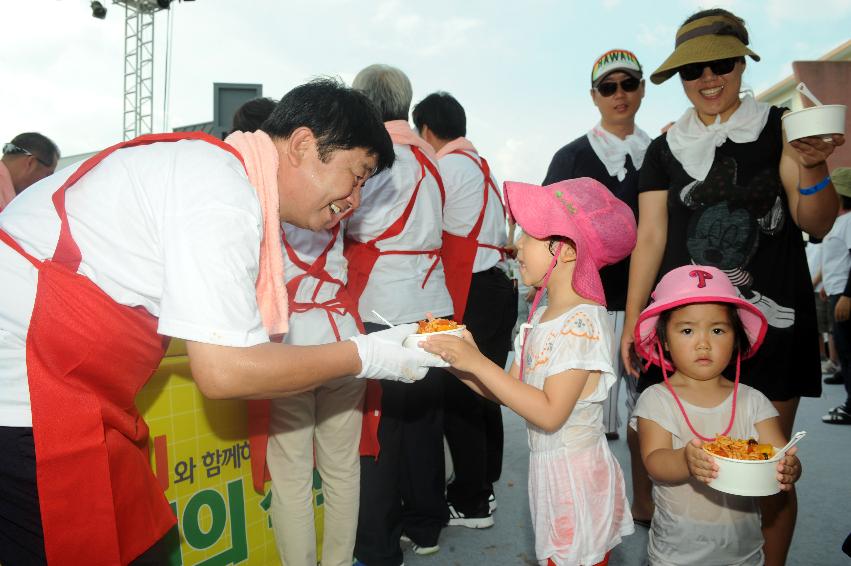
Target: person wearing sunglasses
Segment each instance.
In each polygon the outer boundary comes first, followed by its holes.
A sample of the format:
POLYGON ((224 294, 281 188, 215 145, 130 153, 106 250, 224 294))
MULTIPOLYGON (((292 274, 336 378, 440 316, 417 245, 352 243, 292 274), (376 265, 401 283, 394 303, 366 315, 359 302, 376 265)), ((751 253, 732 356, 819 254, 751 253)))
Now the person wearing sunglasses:
MULTIPOLYGON (((602 183, 614 194, 632 208, 634 215, 638 213, 638 174, 651 138, 634 123, 645 92, 642 68, 635 54, 624 49, 613 49, 598 57, 592 67, 590 96, 600 115, 599 122, 586 133, 557 151, 548 169, 544 185, 571 178, 590 177, 602 183)), ((630 259, 626 258, 616 264, 602 268, 600 272, 608 308, 618 339, 623 328, 630 259)), ((627 427, 627 440, 631 452, 633 496, 632 512, 638 524, 648 525, 653 511, 651 484, 643 465, 639 451, 637 434, 627 427)), ((619 380, 610 390, 609 396, 604 405, 604 425, 607 438, 616 440, 619 435, 618 395, 624 370, 619 354, 615 351, 612 362, 619 380)), ((627 408, 629 414, 637 401, 637 380, 626 378, 627 408)))
MULTIPOLYGON (((744 21, 727 10, 701 10, 687 19, 677 31, 674 51, 650 77, 657 85, 677 75, 691 107, 664 133, 650 144, 640 173, 638 243, 632 255, 621 356, 624 361, 631 360, 635 322, 648 301, 653 284, 669 270, 688 264, 710 265, 724 271, 743 297, 764 313, 770 325, 762 348, 754 357, 741 363, 741 381, 765 394, 778 410, 784 434, 790 437, 800 396, 820 396, 821 375, 817 342, 811 338, 816 332, 816 318, 801 231, 823 238, 836 218, 838 201, 824 161, 845 138, 837 135, 826 141, 816 137, 785 142, 780 121, 785 110, 758 101, 750 94, 741 95, 746 56, 757 62, 760 57, 748 47, 749 40, 744 21)), ((784 565, 794 529, 797 505, 794 490, 761 499, 766 565, 784 565)), ((655 513, 650 533, 651 547, 662 538, 694 541, 687 521, 667 522, 663 514, 655 513)), ((729 545, 704 548, 704 562, 739 563, 736 528, 728 524, 729 545)), ((661 380, 661 374, 647 372, 639 382, 639 390, 661 380)))
POLYGON ((56 168, 60 154, 58 147, 49 138, 38 133, 21 133, 10 142, 3 145, 0 163, 0 212, 4 209, 15 196, 31 185, 53 173, 56 168))

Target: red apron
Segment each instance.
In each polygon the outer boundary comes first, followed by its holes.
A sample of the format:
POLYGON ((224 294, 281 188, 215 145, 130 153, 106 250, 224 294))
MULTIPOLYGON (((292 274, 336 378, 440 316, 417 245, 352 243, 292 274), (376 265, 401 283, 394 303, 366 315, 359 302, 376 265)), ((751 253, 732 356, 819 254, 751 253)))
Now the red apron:
MULTIPOLYGON (((409 146, 420 166, 420 177, 414 187, 408 203, 401 216, 379 236, 367 242, 357 242, 347 238, 345 242, 344 254, 348 262, 348 278, 347 289, 353 303, 357 305, 366 286, 375 264, 381 255, 427 255, 434 258, 434 262, 426 274, 422 284, 423 289, 431 274, 441 260, 441 250, 379 250, 377 246, 378 242, 392 238, 400 234, 408 222, 420 188, 428 172, 436 180, 440 193, 442 206, 445 202, 445 192, 441 177, 436 167, 417 146, 409 146)), ((364 404, 364 413, 360 446, 361 456, 373 456, 377 458, 380 448, 378 440, 378 428, 381 412, 381 385, 375 380, 368 380, 364 404)))
MULTIPOLYGON (((344 282, 330 276, 325 269, 328 254, 333 247, 339 234, 340 225, 338 223, 332 230, 332 238, 313 263, 309 264, 302 260, 286 240, 282 230, 282 243, 290 261, 304 272, 288 281, 286 285, 287 289, 289 313, 305 312, 316 308, 325 310, 336 340, 340 342, 340 333, 332 314, 344 315, 349 314, 353 316, 359 331, 364 332, 356 305, 345 288, 344 282), (320 281, 315 290, 311 302, 297 302, 295 298, 300 284, 307 277, 313 277, 320 281), (319 303, 315 301, 320 288, 325 283, 338 285, 338 291, 333 299, 319 303)), ((266 459, 271 412, 271 402, 267 400, 253 400, 248 402, 249 439, 251 449, 253 485, 257 493, 265 494, 265 482, 271 478, 266 463, 266 459)))
POLYGON ((148 454, 148 427, 134 405, 136 394, 150 378, 164 355, 167 339, 157 334, 157 319, 142 308, 119 305, 90 280, 76 272, 83 257, 71 233, 65 207, 65 192, 109 154, 121 148, 187 139, 205 140, 241 158, 231 147, 205 133, 147 135, 111 147, 87 160, 52 196, 61 224, 59 239, 52 259, 40 261, 26 253, 12 238, 0 230, 0 239, 32 263, 39 272, 36 295, 26 342, 26 358, 36 457, 36 475, 47 560, 50 565, 126 565, 147 550, 175 524, 174 516, 151 469, 148 454))
POLYGON ((336 341, 341 341, 341 336, 333 315, 344 316, 348 314, 353 317, 360 332, 365 332, 357 309, 357 305, 346 289, 346 285, 342 280, 334 278, 325 270, 328 254, 335 244, 339 235, 340 226, 338 223, 331 231, 332 235, 331 240, 312 264, 308 264, 299 257, 284 237, 283 242, 285 250, 290 261, 304 272, 288 281, 286 285, 289 299, 289 313, 296 313, 305 312, 315 309, 321 309, 325 311, 330 325, 334 333, 336 341), (295 297, 301 283, 306 277, 313 277, 321 282, 316 286, 310 302, 296 302, 295 297), (327 283, 339 286, 334 298, 320 303, 315 301, 322 286, 327 283))
POLYGON ((478 240, 487 208, 489 195, 489 188, 493 190, 505 216, 505 210, 499 193, 491 177, 489 166, 486 160, 480 156, 478 160, 473 154, 462 150, 456 150, 450 153, 465 156, 473 161, 480 169, 484 177, 483 190, 483 204, 477 220, 470 232, 466 237, 455 235, 443 230, 441 251, 446 279, 446 285, 453 302, 454 310, 454 320, 463 322, 468 297, 471 283, 474 263, 479 247, 485 247, 497 250, 502 256, 505 250, 497 246, 481 243, 478 240))

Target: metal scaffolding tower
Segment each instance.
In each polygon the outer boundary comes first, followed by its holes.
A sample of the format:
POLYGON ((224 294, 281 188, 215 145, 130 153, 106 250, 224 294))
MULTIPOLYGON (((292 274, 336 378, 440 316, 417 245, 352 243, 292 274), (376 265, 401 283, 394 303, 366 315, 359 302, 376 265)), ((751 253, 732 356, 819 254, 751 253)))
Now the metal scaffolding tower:
POLYGON ((154 16, 156 12, 163 9, 156 0, 113 0, 114 4, 125 6, 125 40, 123 138, 127 140, 153 131, 153 77, 154 47, 154 16))

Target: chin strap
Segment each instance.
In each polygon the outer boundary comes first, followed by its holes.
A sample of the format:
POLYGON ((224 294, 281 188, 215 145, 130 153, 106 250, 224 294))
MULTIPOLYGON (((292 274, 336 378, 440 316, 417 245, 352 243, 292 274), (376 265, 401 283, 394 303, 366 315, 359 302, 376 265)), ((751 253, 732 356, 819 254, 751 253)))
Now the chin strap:
POLYGON ((557 264, 559 256, 564 244, 563 242, 559 242, 550 266, 537 291, 531 306, 529 314, 526 323, 521 325, 520 331, 521 333, 521 357, 519 378, 521 382, 524 381, 525 355, 526 339, 529 331, 532 327, 531 321, 551 275, 557 264))
MULTIPOLYGON (((706 442, 713 442, 715 438, 706 437, 697 432, 690 420, 684 407, 674 389, 670 384, 665 366, 665 359, 663 355, 663 350, 661 342, 657 338, 656 343, 659 356, 659 360, 663 375, 664 381, 668 389, 671 393, 685 420, 688 427, 695 436, 706 442)), ((738 387, 740 378, 740 365, 741 355, 737 351, 736 364, 736 370, 732 403, 732 409, 729 423, 726 429, 720 435, 728 435, 732 428, 734 421, 736 412, 738 387)))

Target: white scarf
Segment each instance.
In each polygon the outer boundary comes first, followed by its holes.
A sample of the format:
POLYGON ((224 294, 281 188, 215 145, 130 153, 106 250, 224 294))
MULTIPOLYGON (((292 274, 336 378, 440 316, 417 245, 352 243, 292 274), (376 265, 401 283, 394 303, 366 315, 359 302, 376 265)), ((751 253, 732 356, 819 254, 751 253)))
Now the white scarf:
POLYGON ((741 104, 725 123, 720 122, 720 115, 716 116, 715 122, 708 127, 702 122, 694 108, 689 108, 667 132, 667 141, 672 153, 688 175, 698 181, 704 181, 714 161, 716 148, 724 144, 728 138, 736 143, 749 143, 756 140, 766 125, 771 105, 757 101, 748 93, 741 100, 741 104))
POLYGON ((627 173, 625 162, 626 156, 629 155, 636 170, 641 168, 646 151, 651 139, 644 131, 636 126, 634 133, 622 139, 604 129, 600 122, 587 133, 587 137, 594 152, 606 168, 610 176, 617 176, 619 181, 623 181, 627 173))

